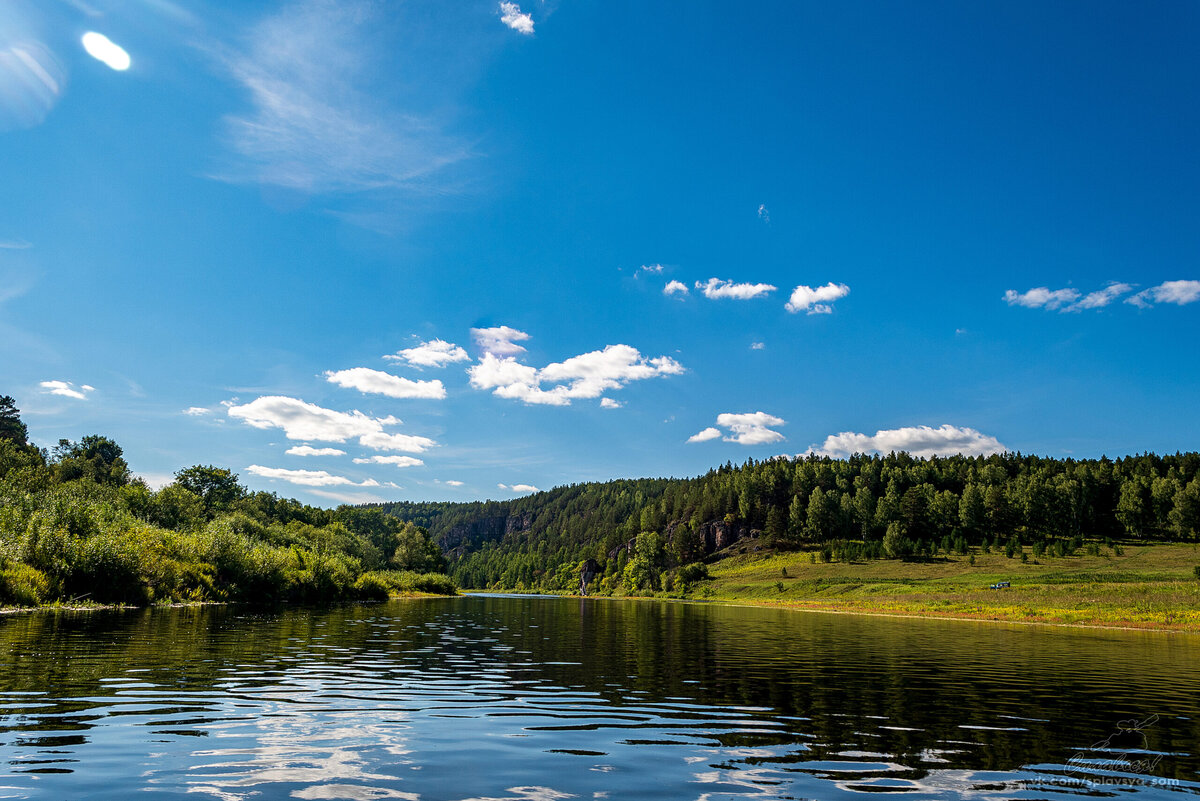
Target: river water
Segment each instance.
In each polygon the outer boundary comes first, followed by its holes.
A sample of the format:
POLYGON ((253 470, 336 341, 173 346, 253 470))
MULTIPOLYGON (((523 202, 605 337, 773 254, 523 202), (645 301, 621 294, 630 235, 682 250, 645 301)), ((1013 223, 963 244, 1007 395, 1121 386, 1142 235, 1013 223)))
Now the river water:
POLYGON ((642 601, 475 596, 269 613, 217 607, 110 612, 18 614, 0 620, 0 797, 44 799, 466 799, 553 801, 560 799, 839 799, 889 791, 913 798, 1182 798, 1200 795, 1200 636, 1104 631, 843 615, 642 601))

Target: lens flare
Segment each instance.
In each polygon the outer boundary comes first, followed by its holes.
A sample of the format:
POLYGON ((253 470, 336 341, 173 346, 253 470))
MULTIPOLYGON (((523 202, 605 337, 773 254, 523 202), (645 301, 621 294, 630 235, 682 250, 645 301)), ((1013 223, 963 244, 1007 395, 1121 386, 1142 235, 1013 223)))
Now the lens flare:
POLYGON ((126 71, 131 65, 131 58, 127 52, 104 35, 96 32, 89 32, 84 34, 81 41, 87 53, 116 71, 126 71))

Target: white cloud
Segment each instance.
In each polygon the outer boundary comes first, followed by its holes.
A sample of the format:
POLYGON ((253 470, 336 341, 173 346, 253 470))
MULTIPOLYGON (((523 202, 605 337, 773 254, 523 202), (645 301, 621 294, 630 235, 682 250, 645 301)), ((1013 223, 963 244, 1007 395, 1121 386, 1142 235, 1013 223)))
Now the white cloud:
POLYGON ((749 349, 756 350, 765 350, 765 343, 761 342, 752 342, 749 349))
POLYGON ((684 295, 685 296, 690 294, 689 289, 685 284, 677 280, 671 280, 665 284, 663 291, 663 295, 670 296, 676 294, 684 295))
POLYGON ((1129 284, 1113 282, 1103 289, 1089 293, 1066 310, 1073 311, 1105 307, 1117 298, 1133 289, 1129 284))
POLYGON ((527 484, 515 484, 510 486, 499 482, 498 488, 509 491, 520 493, 533 493, 541 491, 535 486, 527 484))
POLYGON ((640 276, 643 273, 659 275, 663 273, 664 269, 664 265, 656 263, 651 265, 641 265, 635 272, 635 278, 640 276))
POLYGON ((342 504, 362 504, 383 502, 388 499, 370 493, 315 489, 308 489, 310 494, 336 501, 342 504))
POLYGON ((283 480, 293 484, 312 487, 339 486, 376 487, 380 484, 373 479, 367 479, 362 482, 355 482, 347 477, 330 474, 326 471, 298 470, 265 467, 255 464, 246 468, 247 472, 265 478, 283 480))
POLYGON ((713 299, 719 299, 726 298, 744 300, 761 297, 777 289, 774 285, 762 283, 754 284, 734 282, 711 277, 707 282, 695 282, 695 288, 702 291, 706 298, 713 299))
POLYGON ((456 487, 460 487, 464 485, 464 482, 457 480, 445 480, 444 483, 450 486, 456 487))
POLYGON ((419 466, 424 464, 423 460, 408 456, 391 456, 375 455, 368 458, 356 458, 352 460, 356 464, 368 464, 372 463, 390 465, 397 467, 401 467, 419 466))
POLYGON ((345 455, 346 451, 335 448, 317 448, 307 445, 301 445, 290 448, 284 452, 289 455, 309 457, 310 456, 338 456, 345 455))
MULTIPOLYGON (((760 411, 752 413, 723 413, 717 416, 717 425, 729 432, 723 437, 724 441, 747 445, 755 445, 766 444, 783 440, 784 436, 770 427, 785 425, 785 420, 760 411)), ((721 429, 714 427, 708 427, 689 438, 687 442, 692 443, 709 441, 722 436, 721 429)))
POLYGON ((721 437, 721 433, 720 429, 713 427, 708 427, 688 438, 687 443, 695 443, 709 441, 721 437))
POLYGON ((879 430, 873 435, 850 432, 844 432, 827 437, 822 445, 810 447, 810 452, 821 456, 843 457, 858 453, 876 453, 907 452, 916 457, 926 457, 957 454, 972 455, 988 455, 1006 452, 1006 447, 993 437, 985 435, 975 429, 955 427, 947 424, 934 429, 928 426, 905 427, 889 430, 879 430))
POLYGON ((380 61, 398 50, 393 43, 376 42, 384 29, 374 4, 363 0, 303 0, 287 4, 282 10, 251 28, 244 52, 216 54, 250 98, 250 112, 226 119, 229 143, 241 159, 217 176, 232 183, 262 183, 312 193, 349 193, 424 188, 432 174, 468 156, 466 150, 446 135, 439 121, 410 108, 393 108, 386 98, 396 92, 377 91, 370 79, 380 61))
POLYGON ((32 248, 32 243, 22 240, 0 240, 0 249, 11 249, 22 250, 32 248))
POLYGON ((529 35, 534 34, 534 23, 529 13, 522 13, 518 4, 511 2, 500 2, 499 7, 501 14, 501 22, 510 28, 522 34, 529 35))
POLYGON ((210 414, 212 412, 208 408, 192 406, 184 410, 183 414, 191 416, 201 416, 210 414))
POLYGON ((615 409, 622 408, 623 404, 615 399, 604 397, 606 398, 601 398, 600 403, 601 408, 610 409, 615 409))
POLYGON ((58 380, 45 381, 40 382, 40 386, 49 394, 67 397, 80 400, 86 400, 89 393, 94 392, 94 387, 85 384, 77 387, 73 382, 58 380))
POLYGON ((1157 286, 1138 293, 1125 301, 1138 307, 1145 308, 1157 303, 1170 303, 1178 305, 1184 305, 1200 300, 1200 281, 1192 280, 1178 280, 1165 282, 1157 286))
POLYGON ((850 290, 846 284, 835 284, 831 282, 823 286, 813 287, 802 285, 795 287, 785 308, 788 312, 795 313, 805 311, 809 314, 827 314, 832 312, 832 308, 829 304, 849 294, 850 290))
POLYGON ((758 208, 757 214, 759 219, 765 223, 770 224, 770 213, 765 204, 761 204, 758 208))
POLYGON ((446 398, 446 390, 440 380, 416 381, 396 376, 385 372, 362 367, 338 371, 329 371, 325 373, 328 381, 342 387, 356 389, 365 394, 378 394, 393 398, 408 398, 441 399, 446 398))
POLYGON ((405 361, 415 367, 443 367, 447 364, 469 360, 468 354, 462 347, 440 339, 426 341, 415 347, 398 351, 396 354, 383 356, 384 360, 397 361, 405 361))
POLYGON ((529 334, 507 326, 500 326, 488 328, 473 328, 469 331, 476 346, 483 353, 503 357, 513 356, 527 351, 524 347, 514 343, 521 341, 525 341, 531 338, 529 334))
POLYGON ((684 369, 677 361, 665 356, 646 359, 635 348, 625 345, 608 345, 603 350, 585 353, 539 369, 519 363, 513 358, 499 358, 489 353, 468 370, 471 385, 477 389, 492 390, 495 396, 520 400, 529 405, 546 405, 567 406, 574 399, 599 398, 605 391, 619 389, 632 381, 682 373, 684 369), (543 383, 553 384, 548 388, 543 388, 543 383))
POLYGON ((247 404, 228 406, 229 417, 240 419, 253 427, 261 429, 281 428, 288 439, 339 443, 356 438, 360 445, 376 450, 389 450, 418 453, 438 444, 433 440, 425 437, 386 433, 383 428, 401 423, 396 417, 374 418, 357 411, 341 412, 328 409, 287 396, 262 396, 247 404))
POLYGON ((128 70, 131 65, 131 59, 128 53, 121 47, 113 42, 105 35, 95 32, 87 32, 82 37, 81 42, 86 52, 91 56, 117 72, 128 70))
POLYGON ((730 430, 731 436, 724 437, 725 441, 748 445, 766 444, 783 440, 784 436, 768 427, 785 425, 785 420, 760 411, 752 413, 725 413, 718 416, 717 425, 730 430))
POLYGON ((1028 308, 1043 308, 1052 310, 1062 308, 1074 303, 1081 296, 1077 290, 1069 288, 1051 290, 1046 287, 1036 287, 1024 293, 1019 293, 1012 289, 1005 291, 1004 300, 1011 306, 1020 306, 1028 308))

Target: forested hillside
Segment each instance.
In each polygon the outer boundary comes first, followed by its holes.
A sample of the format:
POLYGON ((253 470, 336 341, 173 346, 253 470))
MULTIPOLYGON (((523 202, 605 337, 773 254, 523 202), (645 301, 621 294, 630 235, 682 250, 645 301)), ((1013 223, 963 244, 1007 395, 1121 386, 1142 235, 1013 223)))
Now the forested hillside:
POLYGON ((35 605, 54 601, 143 603, 173 601, 281 601, 314 602, 359 598, 380 599, 395 591, 454 592, 444 573, 445 561, 425 530, 375 510, 346 507, 330 510, 308 506, 267 492, 248 492, 229 469, 197 465, 176 472, 174 482, 156 492, 131 475, 119 445, 104 436, 87 436, 77 442, 62 440, 49 452, 31 445, 12 398, 0 396, 0 604, 35 605))
POLYGON ((505 502, 465 503, 393 503, 379 507, 391 515, 426 526, 451 559, 451 573, 462 586, 563 590, 578 588, 581 562, 594 559, 601 590, 669 589, 704 574, 703 562, 725 547, 803 549, 826 561, 890 558, 923 558, 997 550, 1016 557, 1028 546, 1035 557, 1063 556, 1108 540, 1196 540, 1200 529, 1200 454, 1144 455, 1113 460, 1052 459, 1018 454, 920 459, 902 453, 885 456, 858 455, 844 460, 815 457, 729 464, 694 479, 642 479, 572 485, 505 502))

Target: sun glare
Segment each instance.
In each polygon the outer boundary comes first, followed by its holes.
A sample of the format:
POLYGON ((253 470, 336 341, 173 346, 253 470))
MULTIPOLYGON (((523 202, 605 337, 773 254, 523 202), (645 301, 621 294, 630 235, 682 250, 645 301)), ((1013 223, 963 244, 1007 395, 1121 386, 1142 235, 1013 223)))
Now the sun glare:
POLYGON ((127 52, 104 35, 96 32, 88 32, 82 36, 82 43, 88 54, 115 70, 120 71, 126 71, 131 65, 131 59, 127 52))

